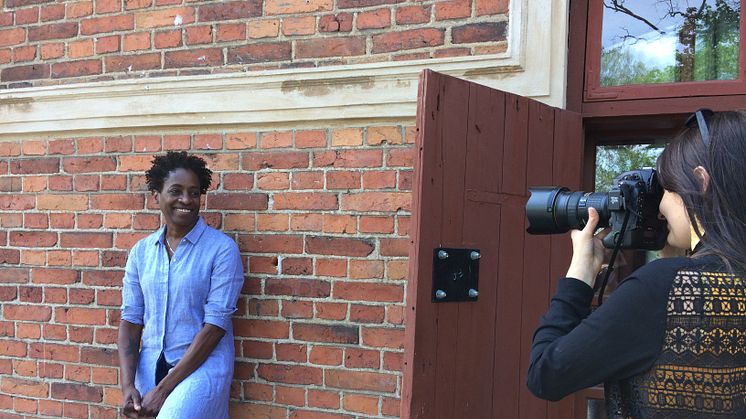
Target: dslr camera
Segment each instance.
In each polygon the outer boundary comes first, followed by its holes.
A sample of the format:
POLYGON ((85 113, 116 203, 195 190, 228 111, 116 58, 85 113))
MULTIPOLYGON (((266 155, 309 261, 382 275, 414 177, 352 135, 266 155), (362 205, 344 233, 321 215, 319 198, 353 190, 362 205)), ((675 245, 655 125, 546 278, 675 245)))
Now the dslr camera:
POLYGON ((610 227, 611 231, 603 240, 604 247, 611 248, 618 246, 622 249, 658 250, 664 247, 668 232, 667 223, 658 217, 660 201, 663 195, 663 189, 658 182, 656 171, 650 168, 626 171, 614 178, 613 187, 607 192, 573 192, 566 188, 557 186, 529 188, 530 196, 526 205, 526 214, 529 221, 528 234, 551 234, 564 233, 572 229, 582 229, 588 221, 588 208, 592 207, 596 209, 600 217, 598 227, 610 227))

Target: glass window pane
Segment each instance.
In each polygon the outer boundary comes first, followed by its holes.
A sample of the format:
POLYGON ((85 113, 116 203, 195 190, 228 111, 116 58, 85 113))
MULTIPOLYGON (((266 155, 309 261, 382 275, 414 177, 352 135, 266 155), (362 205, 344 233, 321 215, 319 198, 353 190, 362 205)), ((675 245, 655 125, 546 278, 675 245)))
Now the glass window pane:
POLYGON ((610 190, 614 178, 623 172, 648 167, 655 167, 657 158, 663 150, 664 145, 648 144, 632 144, 628 145, 619 145, 597 146, 596 151, 596 159, 595 190, 601 192, 610 190))
POLYGON ((604 400, 594 399, 589 398, 587 401, 587 419, 602 419, 606 418, 605 404, 604 400))
POLYGON ((606 86, 715 80, 734 80, 738 78, 740 0, 604 0, 603 5, 603 19, 600 84, 606 86))

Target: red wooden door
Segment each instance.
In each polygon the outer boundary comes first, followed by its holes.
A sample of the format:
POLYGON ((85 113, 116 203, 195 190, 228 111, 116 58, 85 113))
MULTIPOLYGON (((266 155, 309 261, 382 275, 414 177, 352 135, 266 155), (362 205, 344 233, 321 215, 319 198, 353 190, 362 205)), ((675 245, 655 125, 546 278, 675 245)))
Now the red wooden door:
POLYGON ((406 361, 403 390, 402 418, 504 418, 509 419, 568 418, 573 416, 574 402, 571 396, 557 403, 548 403, 532 396, 525 385, 531 337, 571 256, 570 240, 567 236, 532 236, 527 234, 524 207, 530 185, 560 185, 577 189, 581 184, 582 128, 580 115, 544 105, 538 102, 430 71, 421 74, 417 120, 418 129, 410 276, 407 293, 406 361), (479 270, 479 296, 476 302, 432 303, 433 249, 438 247, 476 248, 482 251, 479 270))

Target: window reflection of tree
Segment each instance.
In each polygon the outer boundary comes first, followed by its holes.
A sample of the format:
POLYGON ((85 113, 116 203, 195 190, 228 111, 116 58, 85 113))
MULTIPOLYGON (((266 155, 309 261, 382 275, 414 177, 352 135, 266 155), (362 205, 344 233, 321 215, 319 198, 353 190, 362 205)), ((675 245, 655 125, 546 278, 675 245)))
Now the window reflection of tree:
POLYGON ((625 0, 604 0, 604 8, 609 12, 623 14, 641 22, 651 30, 663 35, 667 33, 665 29, 660 28, 666 19, 675 18, 680 19, 681 24, 676 27, 678 46, 675 56, 675 65, 662 68, 652 67, 632 55, 628 48, 630 44, 642 39, 641 34, 634 34, 624 27, 612 28, 623 33, 614 37, 622 44, 602 51, 601 84, 605 86, 670 82, 680 81, 736 79, 738 72, 740 0, 715 0, 714 5, 704 0, 696 7, 673 0, 662 0, 654 3, 661 6, 659 16, 644 16, 625 0))

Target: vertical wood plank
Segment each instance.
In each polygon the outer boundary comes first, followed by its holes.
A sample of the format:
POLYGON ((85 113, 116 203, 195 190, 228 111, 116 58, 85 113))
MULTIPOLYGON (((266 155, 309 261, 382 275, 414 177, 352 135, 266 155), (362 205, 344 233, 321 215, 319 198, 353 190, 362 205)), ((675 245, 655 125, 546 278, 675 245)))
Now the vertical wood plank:
MULTIPOLYGON (((565 186, 573 190, 579 190, 581 185, 583 154, 582 121, 580 114, 565 111, 555 110, 555 140, 553 174, 553 185, 565 186)), ((572 248, 569 234, 551 235, 551 285, 547 307, 557 287, 558 280, 565 275, 572 256, 572 248)), ((560 419, 572 417, 575 409, 574 395, 570 395, 558 402, 548 404, 548 419, 560 419)))
POLYGON ((435 374, 436 354, 434 342, 437 338, 437 325, 434 306, 430 301, 430 284, 425 278, 432 277, 431 251, 433 244, 439 242, 440 231, 431 227, 440 223, 442 211, 440 204, 442 195, 442 152, 439 137, 443 121, 440 117, 439 103, 440 87, 443 75, 425 69, 420 77, 417 117, 418 134, 416 140, 417 157, 413 182, 413 204, 409 268, 409 281, 407 287, 407 312, 406 316, 404 382, 402 393, 402 418, 434 418, 435 374))
POLYGON ((513 95, 505 94, 505 117, 502 170, 503 174, 501 191, 505 194, 516 197, 515 201, 502 205, 500 222, 499 265, 495 332, 494 367, 493 417, 503 419, 514 419, 519 417, 519 405, 520 391, 525 385, 521 380, 520 362, 521 356, 522 293, 524 278, 524 238, 525 234, 524 221, 524 206, 526 190, 526 175, 528 136, 528 99, 513 95))
POLYGON ((464 234, 461 247, 479 249, 481 254, 479 277, 479 296, 476 302, 459 303, 457 368, 454 383, 456 414, 461 417, 476 418, 491 418, 493 394, 493 375, 495 332, 494 326, 497 303, 497 277, 500 229, 500 204, 494 199, 501 182, 502 147, 503 139, 504 93, 475 84, 470 84, 468 125, 466 143, 466 196, 464 214, 464 234))
MULTIPOLYGON (((528 419, 546 418, 547 413, 546 403, 540 403, 530 392, 525 385, 532 336, 547 306, 550 282, 550 263, 551 247, 549 237, 526 235, 524 245, 524 268, 521 334, 521 352, 520 369, 521 373, 520 402, 520 417, 528 419)), ((534 101, 529 103, 529 126, 527 164, 527 180, 528 186, 550 185, 552 181, 554 113, 552 108, 534 101)))
MULTIPOLYGON (((463 232, 465 189, 467 125, 469 108, 469 83, 452 77, 446 77, 441 87, 441 114, 447 121, 442 125, 440 137, 443 154, 443 193, 441 201, 443 218, 440 228, 441 234, 441 245, 448 247, 460 247, 463 239, 463 232)), ((455 395, 453 387, 453 380, 459 367, 457 354, 462 343, 458 341, 458 316, 462 303, 436 303, 438 330, 436 365, 436 396, 434 401, 436 418, 451 418, 459 416, 455 410, 455 395)))

